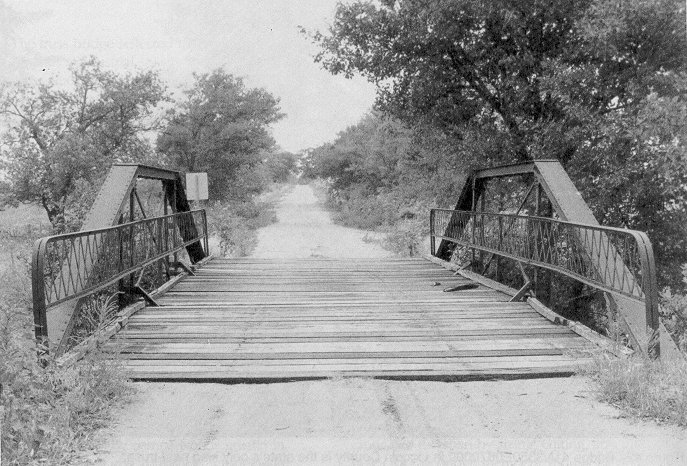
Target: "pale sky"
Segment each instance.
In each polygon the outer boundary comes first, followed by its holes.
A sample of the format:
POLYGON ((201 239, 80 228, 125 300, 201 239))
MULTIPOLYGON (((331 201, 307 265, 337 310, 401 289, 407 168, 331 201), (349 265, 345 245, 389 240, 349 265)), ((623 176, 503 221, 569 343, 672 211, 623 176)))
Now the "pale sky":
POLYGON ((281 99, 281 108, 288 116, 273 127, 273 135, 282 148, 293 151, 316 146, 333 139, 338 132, 355 123, 374 103, 374 87, 362 78, 348 80, 340 76, 332 76, 312 61, 316 49, 298 30, 299 24, 308 29, 324 29, 333 16, 337 0, 23 0, 0 0, 0 81, 34 80, 51 78, 64 81, 70 63, 95 54, 102 62, 105 68, 120 71, 156 69, 171 90, 192 83, 192 72, 207 72, 222 66, 227 72, 244 78, 249 87, 263 87, 281 99))

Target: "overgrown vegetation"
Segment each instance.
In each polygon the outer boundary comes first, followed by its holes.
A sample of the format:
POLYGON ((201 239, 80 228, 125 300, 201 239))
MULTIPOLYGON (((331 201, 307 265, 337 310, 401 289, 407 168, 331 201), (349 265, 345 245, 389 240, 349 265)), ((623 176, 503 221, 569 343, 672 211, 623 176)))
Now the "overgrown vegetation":
POLYGON ((390 233, 386 246, 401 253, 417 253, 428 232, 428 208, 440 205, 448 205, 455 200, 454 193, 460 189, 460 174, 479 157, 486 156, 484 147, 469 150, 458 141, 447 137, 441 131, 426 125, 412 128, 399 121, 380 112, 371 112, 357 124, 340 133, 336 140, 308 152, 303 161, 303 176, 328 180, 328 203, 336 212, 334 219, 348 226, 365 229, 376 229, 390 233))
POLYGON ((2 387, 0 403, 4 408, 2 423, 2 465, 40 463, 61 464, 78 457, 91 443, 94 430, 105 425, 113 407, 122 404, 132 391, 114 362, 95 354, 71 368, 58 368, 53 361, 46 359, 44 368, 38 361, 33 331, 29 269, 33 236, 15 237, 12 232, 22 226, 8 222, 9 228, 0 228, 0 383, 2 387))
POLYGON ((592 366, 585 366, 582 373, 591 377, 597 386, 600 399, 619 408, 629 415, 687 427, 687 361, 661 362, 639 357, 621 358, 612 358, 604 356, 597 356, 592 366))

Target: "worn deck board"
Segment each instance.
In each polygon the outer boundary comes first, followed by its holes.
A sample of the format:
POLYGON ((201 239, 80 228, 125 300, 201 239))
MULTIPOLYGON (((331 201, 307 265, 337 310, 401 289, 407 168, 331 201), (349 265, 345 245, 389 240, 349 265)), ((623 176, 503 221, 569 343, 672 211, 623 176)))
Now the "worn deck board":
POLYGON ((461 379, 568 375, 587 359, 583 356, 593 345, 564 326, 556 326, 525 303, 510 303, 508 295, 481 285, 477 289, 447 293, 443 289, 470 281, 424 259, 350 260, 312 259, 295 260, 215 259, 197 271, 197 275, 185 278, 158 300, 160 307, 147 307, 130 318, 126 326, 104 348, 120 355, 124 368, 133 379, 201 379, 235 381, 301 379, 340 376, 361 376, 402 378, 461 379))

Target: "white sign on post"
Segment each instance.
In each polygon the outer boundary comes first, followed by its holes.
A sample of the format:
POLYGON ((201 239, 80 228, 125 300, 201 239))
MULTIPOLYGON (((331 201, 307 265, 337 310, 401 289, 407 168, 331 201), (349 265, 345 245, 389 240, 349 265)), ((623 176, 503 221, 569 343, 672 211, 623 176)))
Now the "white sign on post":
POLYGON ((195 201, 206 200, 209 198, 208 193, 208 182, 207 173, 203 172, 196 173, 186 173, 186 193, 188 201, 195 201))

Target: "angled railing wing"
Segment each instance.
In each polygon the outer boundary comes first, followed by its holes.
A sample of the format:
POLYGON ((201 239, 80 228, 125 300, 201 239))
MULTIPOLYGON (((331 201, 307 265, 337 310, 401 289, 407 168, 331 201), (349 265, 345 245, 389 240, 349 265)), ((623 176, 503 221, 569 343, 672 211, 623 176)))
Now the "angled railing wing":
MULTIPOLYGON (((597 219, 558 160, 534 160, 529 162, 472 170, 467 176, 463 176, 462 190, 453 211, 488 211, 484 206, 490 192, 490 186, 501 186, 501 180, 518 179, 522 182, 526 176, 531 178, 533 185, 521 201, 529 204, 530 214, 536 216, 555 217, 561 220, 591 227, 599 226, 597 219), (528 199, 529 194, 533 194, 532 199, 528 199)), ((679 349, 658 317, 658 303, 650 298, 652 319, 647 319, 647 304, 618 293, 607 293, 608 304, 618 311, 618 322, 634 346, 645 353, 651 348, 652 353, 671 360, 676 357, 681 357, 679 349), (658 327, 653 326, 658 320, 658 327)), ((588 235, 577 239, 575 244, 580 246, 579 255, 594 258, 597 263, 594 273, 598 274, 596 282, 610 283, 634 274, 632 267, 628 267, 613 246, 613 240, 607 241, 588 235)), ((443 237, 460 237, 465 233, 471 236, 474 231, 481 232, 471 224, 465 226, 458 215, 447 220, 445 228, 452 233, 443 237), (462 232, 467 226, 468 232, 462 232)), ((449 261, 457 244, 447 239, 435 240, 441 236, 431 236, 431 246, 437 257, 449 261)), ((633 285, 640 287, 647 296, 657 296, 656 281, 636 280, 633 285)), ((644 257, 650 257, 649 266, 654 268, 653 253, 649 247, 644 257)), ((544 241, 549 237, 545 229, 540 232, 544 241)), ((487 257, 484 267, 489 265, 492 257, 487 257)), ((548 280, 544 273, 542 285, 548 280)), ((627 280, 622 286, 632 286, 627 280)))
MULTIPOLYGON (((549 218, 485 212, 478 212, 442 209, 432 209, 430 217, 430 232, 433 245, 437 239, 493 254, 527 264, 558 272, 600 290, 641 304, 645 310, 644 323, 650 334, 659 329, 658 296, 653 249, 647 235, 640 231, 562 221, 549 218)), ((432 245, 432 255, 437 254, 432 245)))
MULTIPOLYGON (((207 250, 207 223, 205 210, 195 210, 141 220, 105 228, 95 229, 41 238, 35 243, 32 268, 33 301, 36 338, 47 345, 49 336, 57 345, 57 354, 64 348, 69 331, 65 331, 63 335, 49 335, 51 328, 47 311, 62 304, 80 299, 104 289, 124 278, 142 270, 148 265, 185 249, 196 252, 207 250)), ((59 329, 63 326, 53 326, 59 329)))
MULTIPOLYGON (((161 180, 165 197, 163 202, 164 216, 170 212, 178 213, 190 211, 190 205, 186 199, 182 176, 179 171, 137 164, 114 164, 110 169, 93 204, 84 221, 82 231, 93 231, 106 228, 123 223, 125 219, 134 220, 136 200, 144 218, 145 214, 137 193, 137 179, 161 180)), ((63 271, 55 276, 59 278, 62 291, 69 296, 79 292, 86 286, 98 282, 99 268, 102 261, 98 259, 102 249, 105 258, 109 257, 108 250, 110 242, 100 242, 98 238, 90 238, 89 242, 80 241, 74 244, 68 254, 71 259, 62 263, 63 271), (79 269, 78 278, 70 272, 79 269), (91 277, 91 267, 95 267, 91 277)), ((64 349, 65 337, 71 333, 85 298, 68 300, 60 304, 50 307, 44 327, 49 329, 50 337, 45 343, 59 353, 64 349)), ((190 241, 186 248, 191 262, 198 262, 207 255, 200 242, 191 240, 199 234, 192 216, 187 224, 180 225, 178 230, 184 241, 190 241)), ((121 253, 126 255, 126 246, 121 253)), ((169 269, 169 260, 164 266, 169 269)))

